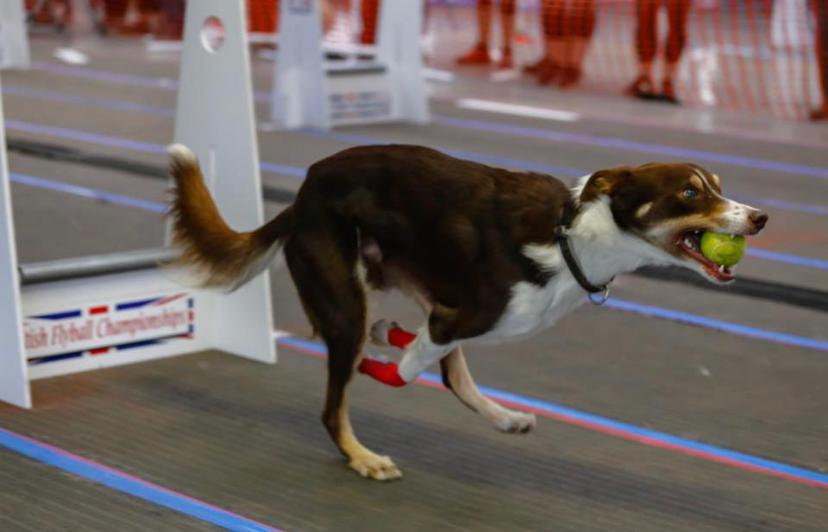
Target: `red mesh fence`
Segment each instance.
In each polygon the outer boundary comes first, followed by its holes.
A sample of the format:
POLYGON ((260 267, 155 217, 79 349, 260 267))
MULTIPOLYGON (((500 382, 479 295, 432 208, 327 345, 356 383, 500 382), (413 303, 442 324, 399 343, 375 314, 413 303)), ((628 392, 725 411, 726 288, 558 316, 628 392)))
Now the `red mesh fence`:
MULTIPOLYGON (((479 75, 479 71, 455 63, 457 58, 470 49, 473 53, 479 36, 480 9, 491 10, 491 38, 485 47, 495 52, 490 68, 503 67, 519 73, 524 83, 542 83, 552 88, 657 97, 666 93, 684 104, 750 111, 801 120, 828 99, 828 0, 431 0, 427 2, 426 22, 427 61, 434 67, 455 69, 459 74, 479 75), (511 12, 512 44, 505 50, 498 36, 510 30, 499 21, 511 12), (503 62, 502 52, 513 53, 503 62), (534 72, 526 73, 527 67, 537 67, 534 72)), ((150 33, 174 38, 180 35, 185 0, 88 0, 91 7, 103 13, 108 31, 128 33, 150 33)), ((323 0, 324 24, 329 39, 339 41, 373 43, 380 0, 323 0)), ((247 0, 250 31, 268 34, 277 30, 279 0, 247 0)), ((71 19, 71 0, 26 0, 36 22, 55 23, 71 19)))

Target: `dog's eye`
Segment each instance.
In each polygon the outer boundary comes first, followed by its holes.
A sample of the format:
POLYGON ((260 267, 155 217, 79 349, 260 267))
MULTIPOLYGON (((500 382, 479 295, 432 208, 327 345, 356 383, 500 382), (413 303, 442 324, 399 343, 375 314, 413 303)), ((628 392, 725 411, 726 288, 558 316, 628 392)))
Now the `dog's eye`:
POLYGON ((693 188, 686 188, 682 193, 682 197, 687 200, 695 200, 698 196, 699 194, 697 190, 693 188))

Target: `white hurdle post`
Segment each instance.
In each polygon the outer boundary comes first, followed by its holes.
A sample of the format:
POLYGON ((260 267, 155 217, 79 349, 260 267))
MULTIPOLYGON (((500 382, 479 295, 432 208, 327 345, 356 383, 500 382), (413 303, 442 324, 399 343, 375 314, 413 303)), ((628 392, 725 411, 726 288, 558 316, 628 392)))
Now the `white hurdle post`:
POLYGON ((28 68, 30 61, 30 54, 27 29, 24 10, 24 0, 1 0, 0 5, 0 69, 13 68, 28 68))
POLYGON ((280 7, 280 28, 271 102, 271 119, 274 126, 281 128, 313 127, 325 130, 335 126, 397 121, 428 122, 429 116, 420 42, 423 22, 422 0, 387 0, 380 3, 378 46, 361 46, 339 47, 335 49, 345 60, 325 61, 323 50, 327 48, 323 43, 320 0, 283 0, 280 7))
MULTIPOLYGON (((0 126, 0 400, 28 408, 32 405, 29 380, 213 349, 265 362, 275 362, 276 352, 272 334, 272 317, 268 276, 262 275, 232 294, 184 288, 156 265, 174 254, 168 248, 19 265, 16 253, 3 130, 0 126)), ((242 231, 262 224, 263 216, 243 0, 201 0, 188 4, 174 140, 188 146, 198 155, 216 202, 230 224, 242 231), (205 47, 204 22, 210 15, 218 18, 224 25, 224 45, 212 51, 205 47)))

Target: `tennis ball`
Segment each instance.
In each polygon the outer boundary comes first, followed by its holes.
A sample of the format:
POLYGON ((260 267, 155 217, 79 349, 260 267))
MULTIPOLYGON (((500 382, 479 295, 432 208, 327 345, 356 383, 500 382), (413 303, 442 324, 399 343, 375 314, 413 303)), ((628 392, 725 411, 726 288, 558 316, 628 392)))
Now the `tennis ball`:
POLYGON ((719 265, 729 267, 738 263, 741 259, 744 253, 745 247, 745 237, 740 235, 733 235, 711 232, 708 231, 703 234, 701 240, 701 251, 704 256, 719 265))

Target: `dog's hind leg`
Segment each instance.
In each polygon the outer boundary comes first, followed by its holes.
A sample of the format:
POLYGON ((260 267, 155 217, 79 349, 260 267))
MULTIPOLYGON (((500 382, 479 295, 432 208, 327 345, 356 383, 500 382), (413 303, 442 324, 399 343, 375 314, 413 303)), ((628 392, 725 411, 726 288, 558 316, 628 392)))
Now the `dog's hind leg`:
POLYGON ((365 335, 366 313, 365 290, 356 272, 357 262, 356 236, 330 226, 319 234, 305 234, 291 238, 285 246, 286 260, 309 319, 328 347, 328 382, 322 421, 334 442, 347 459, 350 466, 361 475, 379 480, 387 480, 401 477, 401 473, 389 457, 376 454, 361 444, 353 432, 348 412, 347 389, 357 359, 362 349, 365 335))

